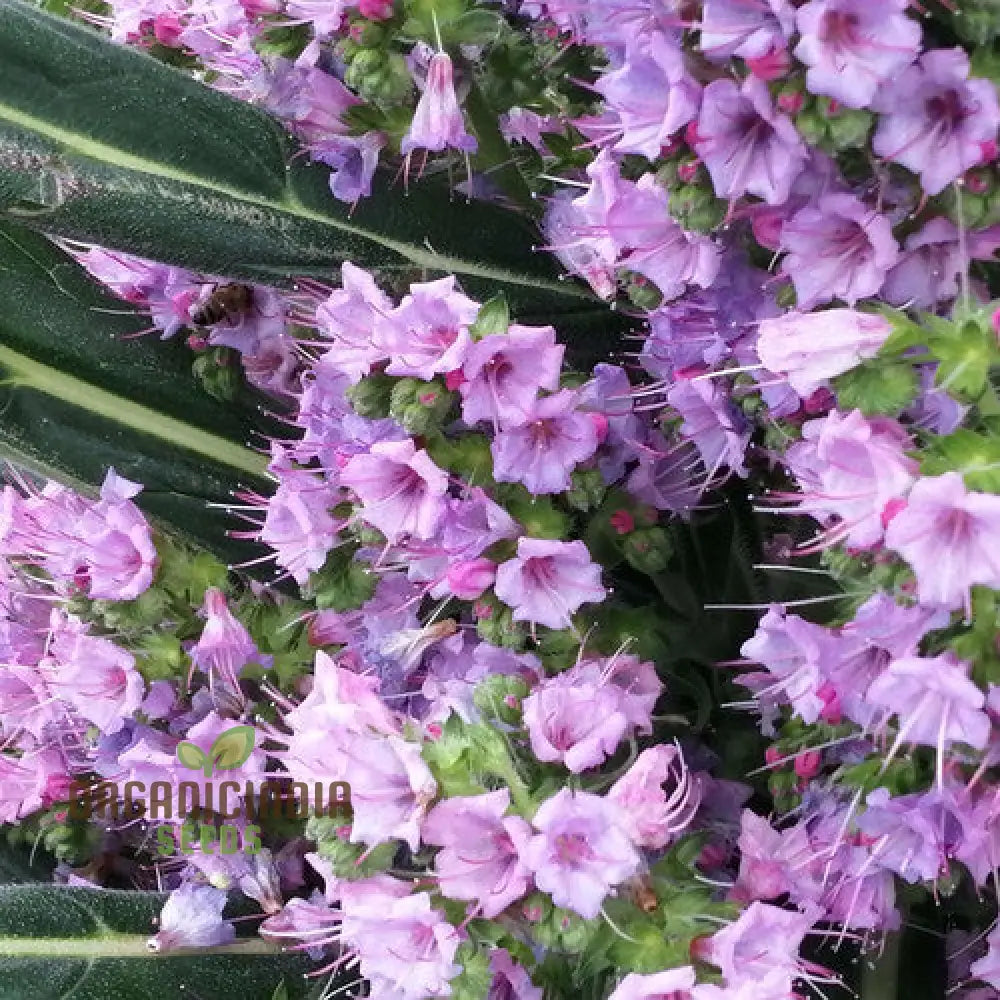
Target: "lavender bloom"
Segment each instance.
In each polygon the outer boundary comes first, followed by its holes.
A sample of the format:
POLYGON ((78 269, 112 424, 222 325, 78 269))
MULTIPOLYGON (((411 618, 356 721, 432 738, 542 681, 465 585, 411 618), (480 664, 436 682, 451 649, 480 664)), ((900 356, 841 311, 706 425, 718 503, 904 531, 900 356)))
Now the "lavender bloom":
POLYGON ((564 390, 549 396, 538 399, 516 424, 501 427, 491 445, 494 464, 494 477, 500 482, 521 482, 534 494, 560 493, 571 487, 570 475, 576 465, 590 458, 597 450, 598 440, 596 426, 591 416, 576 409, 577 395, 570 390, 564 390))
POLYGON ((682 416, 681 435, 695 446, 711 480, 721 467, 728 467, 740 476, 748 474, 743 463, 750 434, 749 426, 734 406, 728 393, 718 379, 694 380, 679 380, 667 393, 667 401, 682 416))
POLYGON ((759 59, 776 49, 782 49, 795 28, 795 10, 786 0, 705 0, 702 13, 699 48, 708 59, 719 63, 736 55, 748 60, 759 59))
POLYGON ((618 153, 638 153, 651 160, 656 159, 667 140, 696 116, 699 102, 699 87, 687 70, 683 51, 675 40, 658 31, 630 46, 624 63, 620 68, 600 77, 593 88, 604 97, 608 105, 619 117, 622 135, 612 146, 618 153))
POLYGON ((339 136, 333 137, 312 150, 313 158, 331 167, 330 190, 338 200, 352 204, 371 194, 371 186, 378 163, 379 154, 386 144, 385 136, 381 132, 370 131, 361 136, 339 136))
POLYGON ((517 557, 498 566, 495 591, 498 598, 512 608, 514 620, 534 622, 555 629, 569 628, 572 624, 571 616, 583 603, 604 601, 607 592, 600 582, 602 570, 592 559, 583 541, 564 542, 522 537, 518 540, 517 557))
POLYGON ((505 334, 489 335, 474 343, 468 350, 462 369, 465 380, 460 387, 463 419, 470 426, 481 420, 516 424, 524 421, 531 410, 539 389, 554 390, 558 388, 564 347, 555 343, 555 330, 551 327, 530 327, 513 324, 505 334))
POLYGON ((774 111, 766 83, 751 76, 740 86, 729 80, 715 80, 704 89, 694 148, 710 173, 717 196, 730 201, 751 193, 770 204, 781 204, 788 199, 792 184, 802 169, 807 157, 807 151, 792 122, 774 111))
POLYGON ((917 578, 917 592, 921 603, 953 610, 968 605, 970 587, 977 584, 1000 589, 1000 496, 967 490, 960 473, 950 472, 938 477, 922 478, 910 490, 906 506, 892 518, 886 531, 886 545, 897 552, 910 564, 917 578))
POLYGON ((171 892, 159 917, 159 931, 148 940, 147 945, 151 952, 168 951, 181 948, 199 948, 212 947, 229 943, 235 938, 235 930, 232 924, 221 917, 227 901, 227 892, 209 887, 195 887, 187 885, 171 892))
POLYGON ((995 989, 1000 990, 1000 927, 995 927, 987 938, 988 954, 971 964, 970 971, 974 977, 988 984, 995 989))
POLYGON ((452 60, 445 52, 438 52, 431 57, 427 72, 426 86, 418 104, 410 127, 400 144, 401 153, 408 155, 418 148, 438 152, 450 147, 468 153, 477 151, 477 140, 467 133, 454 89, 452 60))
POLYGON ((532 834, 529 824, 519 817, 504 815, 509 805, 509 793, 505 788, 479 796, 452 797, 439 803, 426 816, 422 831, 423 842, 444 848, 436 854, 435 863, 441 891, 448 898, 477 901, 483 917, 492 919, 527 892, 532 878, 519 857, 532 834))
POLYGON ((513 960, 508 952, 501 948, 492 948, 490 956, 490 970, 494 976, 486 1000, 543 1000, 543 990, 533 985, 527 971, 513 960))
POLYGON ((758 357, 767 369, 786 376, 793 389, 805 399, 830 378, 841 374, 857 366, 861 361, 875 356, 892 331, 889 322, 882 316, 845 309, 833 309, 811 313, 789 312, 782 316, 763 320, 760 325, 757 346, 758 357))
POLYGON ((869 104, 881 84, 892 79, 916 59, 920 47, 921 29, 915 21, 906 16, 909 0, 882 0, 874 4, 862 0, 812 0, 796 11, 796 22, 801 38, 794 51, 795 56, 809 67, 806 77, 807 88, 813 93, 829 96, 852 108, 863 108, 869 104))
POLYGON ((800 310, 839 298, 853 306, 858 300, 878 293, 890 269, 898 262, 898 249, 889 220, 849 194, 824 195, 817 202, 798 211, 784 225, 781 232, 781 247, 788 252, 782 263, 782 271, 794 284, 800 310))
POLYGON ((367 454, 356 455, 347 462, 341 474, 341 482, 355 492, 361 501, 360 517, 384 533, 388 541, 396 541, 406 534, 424 539, 431 538, 437 530, 445 509, 444 500, 448 484, 447 474, 435 465, 425 450, 417 450, 412 440, 376 442, 367 454))
POLYGON ((882 114, 872 143, 877 154, 902 164, 920 176, 921 185, 927 194, 936 195, 970 168, 983 161, 985 148, 995 141, 1000 115, 994 83, 985 79, 968 79, 969 63, 967 54, 960 48, 931 50, 872 101, 872 107, 882 114))
POLYGON ((523 852, 523 860, 533 872, 539 889, 550 894, 557 905, 570 909, 589 919, 597 918, 604 899, 612 888, 637 872, 639 865, 639 856, 621 826, 618 807, 596 795, 563 789, 539 807, 532 823, 539 832, 532 838, 523 852))

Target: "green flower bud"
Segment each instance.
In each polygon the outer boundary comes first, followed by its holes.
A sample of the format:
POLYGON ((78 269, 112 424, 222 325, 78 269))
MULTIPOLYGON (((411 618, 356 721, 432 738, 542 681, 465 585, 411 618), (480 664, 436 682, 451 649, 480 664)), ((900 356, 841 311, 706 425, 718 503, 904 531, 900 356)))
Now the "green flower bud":
POLYGON ((650 527, 639 528, 624 537, 624 552, 626 559, 633 568, 648 574, 660 573, 666 569, 673 554, 673 547, 667 532, 659 525, 650 527))
POLYGON ((776 293, 775 298, 776 304, 784 309, 789 309, 794 308, 797 302, 797 295, 793 284, 790 282, 779 287, 776 293))
POLYGON ((670 213, 684 229, 697 232, 708 233, 716 229, 724 220, 727 210, 727 204, 716 197, 710 189, 692 185, 684 185, 673 189, 670 193, 669 203, 670 213))
POLYGON ((607 491, 603 476, 600 470, 596 468, 576 469, 571 476, 572 487, 566 495, 566 500, 572 508, 585 512, 598 508, 603 501, 607 491))
POLYGON ((558 630, 547 629, 539 631, 538 647, 536 651, 541 660, 547 673, 558 673, 571 667, 578 660, 580 645, 579 638, 570 630, 558 630))
POLYGON ((235 352, 228 348, 212 348, 197 357, 192 365, 192 372, 203 388, 209 395, 223 402, 232 402, 237 396, 243 383, 242 371, 235 352))
POLYGON ((329 609, 342 612, 359 608, 374 595, 377 579, 364 565, 354 561, 352 547, 345 545, 333 550, 328 556, 325 564, 319 571, 311 575, 307 590, 321 610, 329 609))
POLYGON ((521 719, 521 703, 531 690, 524 679, 516 675, 490 675, 476 686, 473 697, 475 705, 486 719, 498 719, 510 725, 517 725, 521 719))
POLYGON ((353 410, 359 415, 367 419, 381 419, 389 416, 391 395, 395 383, 394 379, 381 373, 376 373, 363 378, 356 384, 347 389, 345 395, 353 410))
POLYGON ((621 272, 621 277, 625 284, 625 290, 631 303, 637 307, 646 311, 654 311, 662 301, 662 294, 656 285, 643 275, 628 271, 621 272))
POLYGON ((391 392, 390 399, 390 415, 400 422, 409 433, 423 436, 440 429, 447 417, 455 397, 446 388, 443 380, 437 379, 427 382, 413 378, 403 378, 397 381, 391 392))
POLYGON ((143 636, 136 652, 136 666, 148 684, 157 680, 167 680, 182 676, 187 671, 188 661, 176 634, 162 631, 157 631, 143 636))
POLYGON ((519 651, 524 649, 527 639, 527 628, 523 623, 514 623, 511 610, 491 594, 480 597, 475 604, 477 634, 479 638, 494 645, 519 651))
POLYGON ((505 484, 497 492, 497 499, 507 510, 510 515, 523 526, 526 534, 532 537, 558 540, 567 538, 571 526, 569 516, 556 508, 551 499, 544 497, 535 497, 520 485, 512 486, 505 484))
POLYGON ((868 136, 875 117, 869 112, 862 110, 841 108, 828 121, 828 134, 834 149, 838 151, 863 147, 867 142, 868 136))
POLYGON ((821 146, 826 143, 828 136, 828 129, 829 121, 818 108, 806 108, 794 118, 796 127, 805 142, 812 146, 821 146))
POLYGON ((493 485, 492 466, 492 457, 489 440, 483 434, 463 434, 460 438, 450 439, 440 435, 435 435, 428 438, 425 446, 430 456, 438 466, 451 472, 467 481, 482 485, 493 485))
POLYGON ((546 918, 530 927, 530 932, 537 943, 547 948, 573 955, 582 954, 601 929, 601 921, 589 921, 572 911, 554 906, 546 918))

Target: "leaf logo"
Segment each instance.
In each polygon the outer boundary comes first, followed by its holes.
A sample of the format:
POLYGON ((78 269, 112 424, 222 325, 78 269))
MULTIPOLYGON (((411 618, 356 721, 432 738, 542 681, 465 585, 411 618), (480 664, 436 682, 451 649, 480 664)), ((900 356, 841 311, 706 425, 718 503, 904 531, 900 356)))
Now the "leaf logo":
POLYGON ((254 747, 256 733, 251 725, 239 725, 226 730, 216 738, 207 754, 193 742, 183 741, 178 745, 176 752, 179 763, 184 767, 191 770, 201 770, 206 778, 211 778, 214 771, 231 770, 242 766, 248 759, 254 747))

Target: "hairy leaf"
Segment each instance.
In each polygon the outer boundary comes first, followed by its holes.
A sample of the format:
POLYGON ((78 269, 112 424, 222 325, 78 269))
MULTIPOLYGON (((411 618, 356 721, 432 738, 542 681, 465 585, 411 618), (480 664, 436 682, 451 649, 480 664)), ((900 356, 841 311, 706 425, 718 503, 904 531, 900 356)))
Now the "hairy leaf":
POLYGON ((199 1000, 270 1000, 282 982, 289 998, 303 998, 307 989, 302 975, 310 966, 302 957, 284 952, 256 937, 239 938, 230 944, 209 949, 151 952, 146 944, 165 899, 164 894, 41 885, 0 886, 0 1000, 134 1000, 139 997, 192 998, 199 1000))
POLYGON ((199 389, 190 371, 190 355, 181 344, 146 338, 140 346, 126 338, 148 325, 148 318, 128 314, 127 307, 97 286, 84 271, 43 236, 0 221, 0 457, 92 493, 109 467, 145 486, 137 501, 164 524, 229 555, 234 549, 221 544, 231 519, 220 511, 205 510, 206 501, 225 503, 233 486, 243 482, 264 488, 264 458, 245 445, 251 434, 251 413, 218 404, 199 389))
POLYGON ((93 242, 216 275, 276 283, 307 275, 328 276, 343 261, 400 272, 409 278, 455 273, 472 294, 488 297, 503 290, 521 322, 544 321, 585 339, 598 338, 606 355, 607 333, 622 323, 580 283, 560 280, 551 256, 531 250, 540 241, 529 222, 497 205, 450 200, 448 189, 430 180, 413 184, 409 194, 391 178, 381 177, 374 192, 351 211, 330 196, 327 167, 306 164, 277 122, 258 109, 214 91, 136 50, 113 45, 89 29, 47 14, 19 0, 0 0, 0 212, 36 229, 93 242))

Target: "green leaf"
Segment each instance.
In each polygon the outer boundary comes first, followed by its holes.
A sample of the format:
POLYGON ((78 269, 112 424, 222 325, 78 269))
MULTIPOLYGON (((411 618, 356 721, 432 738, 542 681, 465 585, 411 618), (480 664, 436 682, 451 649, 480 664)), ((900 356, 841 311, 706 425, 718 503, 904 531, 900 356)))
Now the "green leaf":
POLYGON ((351 209, 330 196, 327 167, 305 163, 278 123, 259 109, 212 90, 134 49, 112 44, 90 29, 47 14, 20 0, 0 3, 0 211, 34 228, 107 246, 212 274, 282 284, 304 274, 326 277, 343 261, 420 276, 437 273, 456 273, 470 294, 487 297, 503 290, 521 322, 553 321, 562 331, 597 340, 598 353, 605 353, 609 334, 624 324, 582 284, 561 280, 552 257, 531 250, 540 239, 529 222, 494 203, 451 201, 448 188, 428 180, 412 185, 408 197, 388 176, 377 179, 372 195, 351 209))
POLYGON ((907 363, 893 364, 874 364, 862 366, 844 374, 834 381, 839 407, 844 410, 858 409, 867 416, 879 414, 896 414, 913 400, 917 391, 917 377, 913 366, 907 363))
POLYGON ((961 473, 968 488, 991 493, 1000 493, 1000 438, 990 435, 979 434, 969 429, 962 428, 949 435, 932 439, 921 459, 921 471, 923 475, 938 476, 954 470, 961 473))
POLYGON ((183 741, 177 745, 177 754, 178 762, 184 767, 191 770, 201 770, 208 763, 209 758, 200 747, 195 744, 188 741, 183 741))
POLYGON ((198 950, 150 952, 147 942, 166 897, 159 893, 32 885, 0 887, 0 1000, 133 1000, 140 997, 191 997, 200 1000, 271 1000, 278 983, 285 982, 290 1000, 303 997, 309 963, 301 956, 281 952, 274 946, 256 937, 239 938, 228 945, 198 950))
POLYGON ((219 735, 213 743, 209 753, 216 770, 231 770, 242 766, 249 758, 253 750, 256 733, 253 727, 248 725, 240 725, 228 729, 219 735))
POLYGON ((109 466, 146 487, 137 499, 141 506, 164 524, 229 557, 249 547, 226 545, 223 532, 234 523, 222 510, 205 510, 206 501, 225 503, 239 483, 266 490, 265 459, 246 446, 255 416, 249 408, 225 407, 201 393, 190 374, 190 354, 182 344, 145 338, 140 345, 127 338, 148 325, 148 317, 128 315, 121 301, 102 290, 83 269, 42 236, 0 220, 0 457, 93 494, 109 466))

